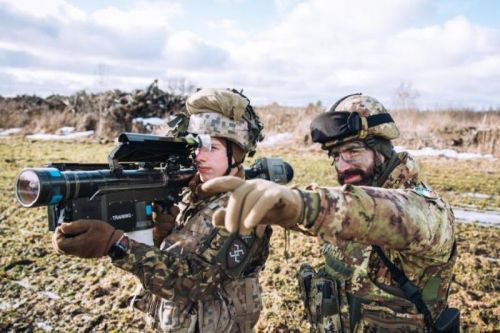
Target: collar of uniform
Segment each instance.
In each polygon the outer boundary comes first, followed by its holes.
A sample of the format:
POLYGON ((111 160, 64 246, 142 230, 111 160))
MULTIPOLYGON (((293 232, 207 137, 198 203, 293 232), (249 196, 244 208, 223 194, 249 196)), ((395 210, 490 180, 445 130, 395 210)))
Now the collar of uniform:
POLYGON ((396 166, 382 186, 384 188, 389 188, 393 189, 402 188, 415 187, 418 181, 419 169, 417 164, 414 158, 406 152, 402 152, 398 154, 400 164, 396 166))

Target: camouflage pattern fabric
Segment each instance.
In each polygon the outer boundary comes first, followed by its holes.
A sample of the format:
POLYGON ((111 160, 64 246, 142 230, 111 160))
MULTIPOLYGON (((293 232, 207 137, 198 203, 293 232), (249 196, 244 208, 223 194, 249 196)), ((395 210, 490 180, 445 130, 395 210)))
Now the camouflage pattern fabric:
POLYGON ((186 110, 191 115, 202 113, 209 113, 213 112, 221 114, 229 118, 237 121, 241 120, 245 112, 245 110, 250 103, 248 99, 230 90, 226 89, 205 88, 198 91, 190 96, 186 101, 186 110))
MULTIPOLYGON (((352 95, 343 100, 336 106, 334 110, 329 110, 329 112, 335 111, 336 112, 357 112, 362 117, 367 117, 373 115, 384 113, 388 113, 384 106, 376 99, 372 97, 363 95, 352 95)), ((356 135, 335 140, 333 140, 322 145, 322 149, 326 150, 334 146, 369 136, 374 136, 390 140, 398 138, 400 134, 399 130, 394 122, 387 123, 384 123, 370 128, 365 127, 356 135)))
POLYGON ((255 152, 257 142, 262 141, 263 137, 262 132, 263 126, 258 116, 251 105, 249 99, 237 90, 205 88, 198 91, 189 97, 186 102, 186 112, 189 116, 188 132, 207 135, 229 139, 237 144, 252 157, 255 152))
POLYGON ((124 259, 112 261, 114 265, 131 272, 138 277, 144 287, 138 292, 133 305, 140 310, 147 313, 152 326, 164 332, 251 332, 259 317, 262 307, 261 294, 258 275, 263 262, 267 259, 269 239, 264 240, 260 250, 256 251, 250 265, 253 269, 240 279, 234 280, 229 279, 215 259, 223 242, 229 235, 225 230, 213 228, 211 217, 215 210, 227 206, 228 194, 221 195, 197 200, 193 191, 189 190, 184 193, 183 199, 180 204, 181 212, 178 216, 175 229, 165 240, 160 249, 130 240, 129 254, 124 259))
POLYGON ((235 121, 219 113, 211 112, 205 112, 207 113, 192 114, 189 119, 188 132, 192 133, 209 135, 213 137, 222 137, 233 141, 240 145, 245 151, 249 150, 250 140, 248 128, 248 124, 243 120, 235 121))
MULTIPOLYGON (((342 187, 330 188, 311 187, 309 192, 304 191, 306 215, 300 226, 305 233, 317 235, 321 239, 325 265, 323 270, 340 283, 339 298, 343 332, 406 332, 423 332, 425 328, 423 317, 411 302, 404 298, 402 292, 391 278, 389 271, 377 254, 372 251, 372 244, 380 246, 388 258, 422 291, 423 299, 435 319, 446 306, 449 287, 452 277, 452 270, 456 257, 454 249, 454 215, 449 205, 419 179, 417 164, 407 153, 400 153, 401 164, 394 169, 382 188, 374 187, 346 185, 342 187), (357 314, 357 322, 351 327, 350 311, 357 314), (320 205, 314 205, 319 199, 320 205)), ((318 331, 327 331, 322 327, 318 327, 318 331)))

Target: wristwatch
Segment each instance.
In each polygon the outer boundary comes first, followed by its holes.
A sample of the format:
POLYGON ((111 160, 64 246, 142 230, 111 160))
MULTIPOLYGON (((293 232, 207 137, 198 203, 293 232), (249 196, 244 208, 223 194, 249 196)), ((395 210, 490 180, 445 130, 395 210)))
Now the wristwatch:
POLYGON ((129 239, 127 235, 123 234, 117 242, 113 244, 108 252, 108 256, 113 260, 123 259, 127 254, 128 253, 129 245, 129 239))

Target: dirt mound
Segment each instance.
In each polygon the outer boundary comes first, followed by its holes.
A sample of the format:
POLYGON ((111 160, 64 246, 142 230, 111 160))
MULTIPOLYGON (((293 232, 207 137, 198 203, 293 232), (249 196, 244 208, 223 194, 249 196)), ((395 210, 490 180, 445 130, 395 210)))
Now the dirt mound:
MULTIPOLYGON (((133 119, 154 117, 163 118, 176 113, 183 108, 186 97, 161 91, 156 80, 145 89, 128 92, 113 90, 97 94, 89 94, 83 91, 68 97, 55 95, 44 98, 24 95, 12 98, 0 98, 0 127, 5 129, 14 128, 23 128, 20 134, 43 133, 54 133, 62 127, 74 127, 76 131, 95 131, 95 136, 100 139, 113 140, 121 131, 160 134, 165 133, 166 125, 146 125, 133 119)), ((460 152, 474 152, 499 156, 500 152, 497 147, 500 140, 500 111, 447 110, 426 112, 415 110, 411 111, 389 110, 401 132, 401 137, 393 141, 395 145, 411 149, 430 147, 437 149, 451 148, 460 152)), ((304 150, 319 150, 320 146, 311 142, 309 125, 314 117, 326 110, 320 103, 311 103, 305 107, 290 107, 273 104, 255 108, 264 125, 264 135, 269 138, 276 134, 291 136, 292 140, 283 140, 280 146, 304 150)))
MULTIPOLYGON (((400 137, 393 142, 396 146, 401 146, 411 149, 421 149, 427 147, 438 149, 451 149, 461 152, 474 152, 492 154, 499 157, 500 152, 497 147, 500 140, 500 111, 491 110, 486 112, 457 110, 448 110, 427 112, 419 111, 410 111, 389 110, 400 130, 400 137)), ((264 131, 267 136, 285 132, 293 134, 293 141, 288 143, 290 148, 319 150, 319 145, 312 144, 309 125, 316 115, 325 112, 325 108, 317 104, 311 104, 306 107, 284 107, 275 103, 268 106, 255 108, 257 112, 263 121, 264 125, 264 131)))
POLYGON ((89 94, 84 91, 79 92, 69 97, 54 95, 44 98, 24 95, 11 98, 0 98, 0 119, 3 128, 22 127, 24 133, 35 132, 53 132, 57 129, 66 126, 72 126, 78 131, 94 130, 98 138, 112 139, 124 131, 146 131, 139 123, 134 123, 133 119, 141 117, 145 118, 156 117, 163 118, 169 115, 177 113, 184 105, 186 97, 172 94, 162 91, 156 80, 145 89, 140 89, 129 92, 123 92, 118 89, 97 94, 89 94))
POLYGON ((444 141, 444 144, 453 147, 463 147, 478 146, 483 147, 485 151, 489 151, 493 154, 498 153, 497 143, 500 136, 500 127, 494 128, 479 128, 476 126, 471 126, 459 128, 447 126, 436 131, 439 136, 444 141))

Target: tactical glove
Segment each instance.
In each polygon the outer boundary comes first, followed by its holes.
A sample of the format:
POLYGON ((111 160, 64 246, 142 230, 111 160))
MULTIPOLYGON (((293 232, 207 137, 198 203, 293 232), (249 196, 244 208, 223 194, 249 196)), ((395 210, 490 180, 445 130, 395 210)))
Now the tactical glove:
POLYGON ((177 216, 179 212, 179 208, 177 206, 173 206, 170 208, 168 213, 163 211, 163 207, 157 204, 153 204, 153 209, 152 220, 154 224, 152 232, 153 234, 153 241, 155 246, 159 247, 163 241, 171 232, 175 225, 176 216, 177 216))
POLYGON ((57 227, 52 237, 52 244, 54 249, 61 254, 72 255, 84 258, 99 258, 106 255, 113 244, 117 242, 123 234, 123 231, 117 230, 112 226, 104 221, 94 220, 78 220, 70 223, 64 223, 57 227))
POLYGON ((213 225, 220 227, 223 226, 231 233, 238 232, 243 235, 248 235, 253 228, 260 224, 272 224, 279 225, 285 228, 290 228, 296 225, 302 216, 304 204, 300 194, 297 190, 293 190, 285 186, 261 179, 257 179, 246 181, 238 177, 226 176, 213 179, 208 181, 202 185, 202 189, 206 191, 215 193, 220 192, 232 192, 226 209, 220 209, 215 212, 212 218, 213 225))

